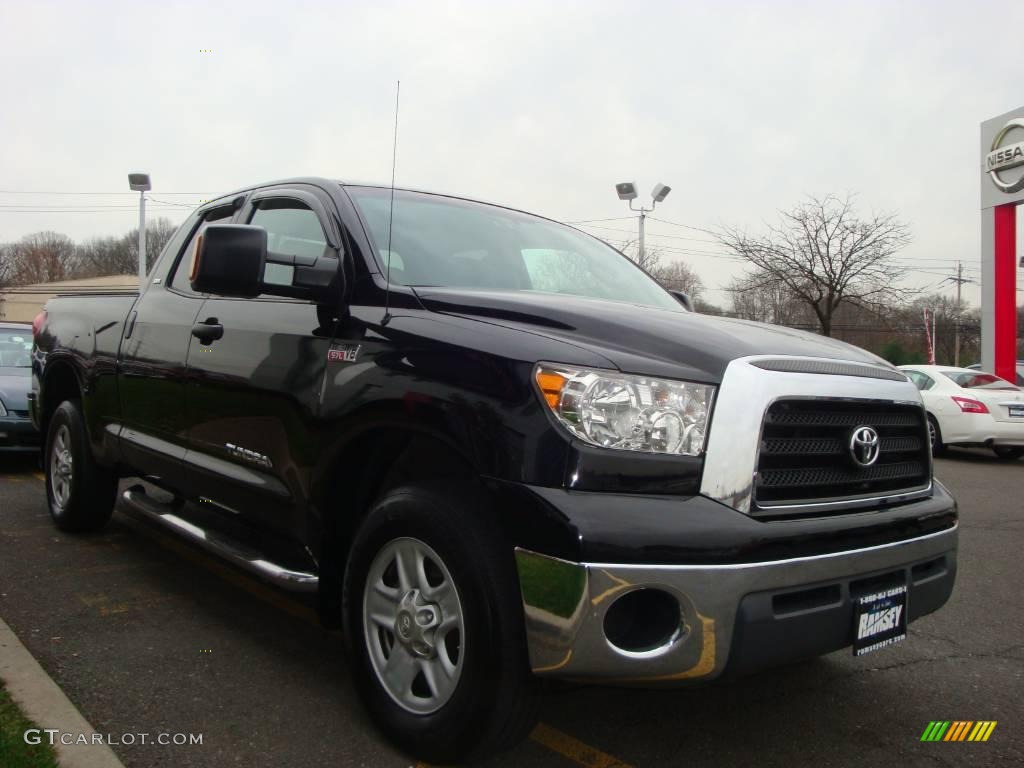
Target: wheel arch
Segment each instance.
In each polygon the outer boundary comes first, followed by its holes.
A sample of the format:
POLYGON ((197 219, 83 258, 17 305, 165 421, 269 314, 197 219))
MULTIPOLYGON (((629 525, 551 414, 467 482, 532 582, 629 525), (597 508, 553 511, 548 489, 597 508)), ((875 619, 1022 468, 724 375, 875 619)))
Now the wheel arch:
POLYGON ((483 479, 481 468, 450 433, 424 420, 412 420, 399 409, 377 406, 343 431, 345 438, 332 445, 315 468, 311 484, 312 507, 320 528, 318 559, 320 574, 320 614, 326 626, 336 626, 340 617, 341 581, 351 544, 360 525, 376 501, 387 489, 406 484, 430 485, 441 488, 458 488, 459 494, 480 499, 481 514, 494 515, 495 505, 486 503, 491 493, 483 479))
POLYGON ((59 356, 56 360, 48 359, 40 385, 40 433, 45 436, 48 430, 50 420, 57 407, 66 400, 73 399, 80 399, 83 391, 83 385, 76 366, 69 360, 59 356))

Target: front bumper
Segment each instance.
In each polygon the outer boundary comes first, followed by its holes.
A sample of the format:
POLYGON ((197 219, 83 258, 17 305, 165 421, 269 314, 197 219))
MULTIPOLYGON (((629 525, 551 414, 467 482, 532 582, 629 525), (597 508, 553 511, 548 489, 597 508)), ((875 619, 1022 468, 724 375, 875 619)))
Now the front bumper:
POLYGON ((34 452, 40 449, 41 441, 40 434, 29 418, 6 416, 8 417, 0 417, 0 453, 13 452, 34 452))
POLYGON ((524 605, 531 668, 538 675, 628 683, 656 683, 718 678, 725 672, 740 673, 834 651, 852 644, 854 599, 875 589, 903 584, 907 587, 908 622, 938 609, 950 596, 956 573, 957 525, 944 530, 901 541, 858 549, 787 559, 731 564, 666 565, 595 563, 573 563, 519 548, 515 551, 524 605), (643 587, 667 592, 680 606, 678 629, 659 646, 630 653, 614 646, 605 635, 605 618, 617 599, 643 587))

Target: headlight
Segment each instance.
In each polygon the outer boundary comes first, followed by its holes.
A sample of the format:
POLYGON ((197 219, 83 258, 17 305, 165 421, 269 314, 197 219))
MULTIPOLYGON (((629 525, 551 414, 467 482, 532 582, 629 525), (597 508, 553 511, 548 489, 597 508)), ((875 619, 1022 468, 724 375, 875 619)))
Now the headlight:
POLYGON ((604 447, 646 452, 696 456, 703 451, 709 416, 715 389, 708 385, 553 365, 537 365, 535 376, 541 394, 559 422, 574 435, 591 444, 604 447))
POLYGON ((8 413, 2 401, 0 401, 0 417, 6 416, 9 414, 8 413))

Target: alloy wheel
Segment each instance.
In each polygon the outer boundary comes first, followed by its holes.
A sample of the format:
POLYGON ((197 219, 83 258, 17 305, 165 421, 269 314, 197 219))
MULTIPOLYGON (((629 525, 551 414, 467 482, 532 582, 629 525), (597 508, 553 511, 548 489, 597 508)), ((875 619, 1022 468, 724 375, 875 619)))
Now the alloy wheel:
POLYGON ((59 510, 65 509, 70 499, 73 474, 73 459, 70 448, 71 444, 70 431, 66 424, 61 424, 56 432, 51 450, 50 463, 50 484, 53 500, 59 510))
POLYGON ((463 665, 465 636, 463 612, 458 590, 445 563, 431 547, 418 539, 404 537, 390 541, 381 549, 370 566, 363 592, 363 623, 365 640, 372 667, 381 685, 398 705, 411 713, 424 715, 436 712, 448 702, 458 685, 463 665))

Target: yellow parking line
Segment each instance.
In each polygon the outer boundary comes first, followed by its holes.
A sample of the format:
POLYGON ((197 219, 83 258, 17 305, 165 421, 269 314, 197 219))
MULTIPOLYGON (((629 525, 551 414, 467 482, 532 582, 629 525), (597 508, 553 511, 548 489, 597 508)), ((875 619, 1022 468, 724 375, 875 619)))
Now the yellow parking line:
MULTIPOLYGON (((585 768, 633 768, 630 764, 625 763, 558 730, 543 723, 539 723, 531 733, 529 738, 533 741, 585 768)), ((416 763, 416 768, 436 768, 431 764, 420 761, 416 763)))
POLYGON ((530 739, 586 768, 633 768, 630 765, 550 726, 540 722, 530 734, 530 739))
POLYGON ((33 475, 36 479, 40 481, 45 482, 45 476, 43 473, 39 472, 34 472, 33 475))

